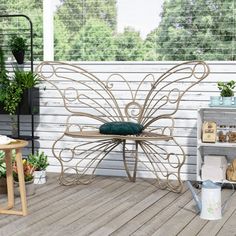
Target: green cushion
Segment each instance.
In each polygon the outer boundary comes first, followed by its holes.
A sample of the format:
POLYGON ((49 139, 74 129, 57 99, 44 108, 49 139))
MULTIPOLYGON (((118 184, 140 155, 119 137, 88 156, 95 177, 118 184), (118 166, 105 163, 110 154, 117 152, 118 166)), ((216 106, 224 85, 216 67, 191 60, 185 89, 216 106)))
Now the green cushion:
POLYGON ((144 127, 140 124, 131 122, 109 122, 100 126, 99 131, 100 129, 100 133, 105 134, 125 135, 132 135, 139 134, 142 132, 143 128, 144 127))

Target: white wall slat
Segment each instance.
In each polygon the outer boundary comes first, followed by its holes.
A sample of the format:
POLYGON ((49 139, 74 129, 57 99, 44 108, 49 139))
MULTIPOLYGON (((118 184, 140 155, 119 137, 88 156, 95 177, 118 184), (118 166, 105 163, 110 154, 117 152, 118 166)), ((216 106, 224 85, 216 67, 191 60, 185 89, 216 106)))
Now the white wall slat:
MULTIPOLYGON (((177 141, 182 145, 187 157, 186 161, 181 171, 181 175, 183 179, 195 179, 196 159, 196 125, 197 109, 200 107, 208 106, 209 102, 210 96, 218 96, 219 92, 217 86, 217 81, 228 81, 236 77, 236 62, 208 62, 210 69, 210 74, 206 80, 192 88, 190 91, 185 94, 180 105, 180 109, 175 115, 175 123, 176 129, 174 132, 177 141)), ((50 164, 49 171, 60 172, 59 162, 52 156, 51 148, 54 141, 61 135, 65 128, 64 124, 69 113, 64 109, 60 95, 50 84, 43 82, 40 86, 40 115, 35 116, 35 134, 41 138, 35 142, 35 146, 48 155, 50 164), (46 86, 46 90, 42 89, 46 86)), ((110 74, 118 72, 122 74, 127 80, 131 82, 132 89, 135 89, 140 80, 148 73, 153 73, 158 77, 167 70, 179 62, 155 62, 145 63, 131 62, 125 63, 117 62, 113 63, 109 62, 71 62, 82 67, 90 72, 94 72, 101 79, 106 80, 110 74)), ((122 159, 117 157, 122 154, 118 152, 114 152, 108 156, 108 160, 103 163, 97 171, 98 174, 109 175, 125 175, 123 167, 122 159)), ((0 115, 0 129, 2 134, 10 134, 10 120, 8 115, 0 115)), ((23 115, 21 127, 26 133, 30 131, 30 117, 23 115)), ((123 95, 120 101, 124 101, 128 98, 124 92, 124 88, 117 83, 116 90, 117 94, 123 95)), ((142 168, 138 172, 138 176, 147 177, 152 176, 149 172, 142 168)), ((65 147, 70 143, 73 144, 76 140, 68 141, 64 143, 65 147)), ((64 81, 60 81, 61 85, 72 85, 64 81)), ((166 146, 173 151, 176 149, 173 145, 166 146)), ((79 121, 86 125, 87 120, 83 118, 79 121)), ((139 94, 142 96, 146 95, 145 90, 139 94)), ((81 111, 88 111, 87 108, 81 107, 81 111)), ((180 90, 182 86, 180 82, 179 86, 180 90)), ((24 154, 27 154, 27 150, 24 150, 24 154)), ((77 78, 76 74, 71 76, 77 78)), ((80 106, 78 103, 74 105, 80 106)), ((147 84, 146 89, 149 89, 147 84)))

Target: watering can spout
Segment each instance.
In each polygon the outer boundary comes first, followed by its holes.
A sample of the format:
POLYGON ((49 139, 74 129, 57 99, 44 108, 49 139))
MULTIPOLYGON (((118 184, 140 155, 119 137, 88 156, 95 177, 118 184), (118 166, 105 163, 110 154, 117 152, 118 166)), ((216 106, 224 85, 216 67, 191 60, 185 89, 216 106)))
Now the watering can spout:
POLYGON ((199 212, 201 212, 202 207, 201 200, 197 195, 190 181, 186 181, 188 187, 192 194, 194 200, 195 200, 197 208, 198 208, 199 212))

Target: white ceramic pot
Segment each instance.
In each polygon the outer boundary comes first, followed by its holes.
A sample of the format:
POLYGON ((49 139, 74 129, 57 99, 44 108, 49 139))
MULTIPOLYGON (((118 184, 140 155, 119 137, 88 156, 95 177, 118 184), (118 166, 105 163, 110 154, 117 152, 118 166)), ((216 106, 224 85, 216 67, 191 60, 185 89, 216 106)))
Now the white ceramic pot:
POLYGON ((46 182, 46 171, 44 170, 40 171, 34 171, 34 184, 45 184, 46 182))
MULTIPOLYGON (((35 190, 34 179, 33 179, 30 181, 25 182, 26 192, 26 196, 30 196, 35 194, 35 190)), ((20 196, 19 186, 19 182, 15 182, 14 180, 14 192, 15 196, 20 196)))

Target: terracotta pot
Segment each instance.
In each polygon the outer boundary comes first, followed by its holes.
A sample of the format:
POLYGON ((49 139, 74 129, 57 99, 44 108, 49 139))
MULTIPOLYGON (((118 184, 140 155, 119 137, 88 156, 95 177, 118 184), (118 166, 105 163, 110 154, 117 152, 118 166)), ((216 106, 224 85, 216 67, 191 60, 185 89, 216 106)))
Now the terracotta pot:
MULTIPOLYGON (((34 179, 33 179, 30 181, 25 182, 26 192, 26 196, 30 196, 35 194, 35 190, 34 179)), ((14 180, 14 192, 15 196, 20 196, 19 187, 19 182, 15 182, 14 180)))

